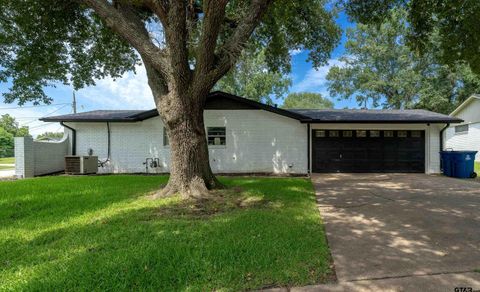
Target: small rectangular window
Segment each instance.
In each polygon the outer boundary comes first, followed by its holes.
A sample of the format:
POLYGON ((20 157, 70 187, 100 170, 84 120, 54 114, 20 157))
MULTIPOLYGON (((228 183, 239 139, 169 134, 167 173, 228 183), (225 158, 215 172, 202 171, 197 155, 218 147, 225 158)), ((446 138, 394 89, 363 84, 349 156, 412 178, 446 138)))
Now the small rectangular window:
POLYGON ((370 133, 370 137, 380 137, 380 131, 376 130, 371 130, 370 133))
POLYGON ((411 137, 418 138, 422 136, 421 131, 411 131, 411 137))
POLYGON ((463 134, 468 133, 469 129, 469 125, 467 124, 468 125, 463 125, 455 126, 455 133, 458 134, 463 134))
POLYGON ((208 127, 207 130, 207 135, 208 145, 226 145, 226 128, 224 127, 208 127))
POLYGON ((339 137, 339 131, 335 130, 331 131, 329 131, 329 137, 339 137))
POLYGON ((393 131, 384 131, 384 137, 393 137, 394 135, 393 131))
POLYGON ((167 146, 169 145, 169 141, 166 129, 164 126, 163 131, 163 146, 167 146))
POLYGON ((367 137, 367 131, 365 130, 357 130, 356 133, 356 137, 358 138, 362 138, 367 137))
POLYGON ((398 132, 397 136, 403 138, 407 137, 407 131, 398 131, 398 132))
POLYGON ((346 130, 348 131, 343 131, 342 136, 345 137, 351 137, 353 136, 353 132, 350 130, 346 130))
POLYGON ((315 137, 326 137, 326 131, 324 130, 316 130, 315 133, 315 137))

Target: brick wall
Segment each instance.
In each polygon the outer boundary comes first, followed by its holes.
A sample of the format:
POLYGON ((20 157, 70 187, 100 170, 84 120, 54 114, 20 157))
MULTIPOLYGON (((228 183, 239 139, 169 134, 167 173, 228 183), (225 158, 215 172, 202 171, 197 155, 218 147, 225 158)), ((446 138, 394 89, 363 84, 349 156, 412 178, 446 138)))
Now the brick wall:
MULTIPOLYGON (((226 127, 226 146, 209 146, 210 162, 213 171, 217 173, 246 173, 255 172, 278 173, 307 173, 307 127, 299 121, 261 110, 205 110, 205 127, 226 127)), ((159 116, 141 122, 131 123, 110 123, 111 133, 111 161, 98 171, 105 173, 147 172, 144 163, 146 158, 158 158, 160 162, 160 168, 149 168, 148 172, 169 172, 170 151, 169 146, 163 146, 163 125, 159 116)), ((77 131, 77 155, 87 155, 90 148, 101 160, 107 160, 107 128, 106 123, 66 123, 77 131)))
POLYGON ((35 141, 30 137, 15 137, 15 175, 20 178, 25 178, 57 172, 64 170, 64 157, 68 152, 69 140, 67 135, 62 141, 56 142, 45 142, 35 141))

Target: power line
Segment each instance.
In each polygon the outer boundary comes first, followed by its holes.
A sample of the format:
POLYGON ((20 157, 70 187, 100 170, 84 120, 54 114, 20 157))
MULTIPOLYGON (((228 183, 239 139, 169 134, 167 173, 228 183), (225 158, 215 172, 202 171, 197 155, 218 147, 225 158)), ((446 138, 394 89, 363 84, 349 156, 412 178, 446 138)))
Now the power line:
POLYGON ((62 106, 56 110, 52 112, 47 114, 48 115, 43 116, 42 118, 50 116, 50 115, 59 111, 64 108, 68 105, 71 105, 68 103, 62 106))
POLYGON ((37 126, 36 126, 29 128, 29 130, 41 128, 46 126, 50 126, 48 125, 52 124, 56 122, 47 122, 47 123, 37 126))
POLYGON ((58 104, 52 104, 40 105, 26 106, 22 106, 7 108, 0 108, 0 110, 5 110, 16 109, 31 108, 44 107, 51 106, 66 105, 70 105, 70 103, 62 103, 58 104))
MULTIPOLYGON (((38 117, 41 118, 42 118, 50 116, 50 115, 55 113, 66 107, 66 106, 70 104, 66 104, 62 106, 54 111, 51 112, 41 117, 38 117)), ((35 119, 28 121, 24 123, 22 123, 22 126, 24 126, 32 123, 38 120, 38 119, 39 118, 35 118, 35 119)))

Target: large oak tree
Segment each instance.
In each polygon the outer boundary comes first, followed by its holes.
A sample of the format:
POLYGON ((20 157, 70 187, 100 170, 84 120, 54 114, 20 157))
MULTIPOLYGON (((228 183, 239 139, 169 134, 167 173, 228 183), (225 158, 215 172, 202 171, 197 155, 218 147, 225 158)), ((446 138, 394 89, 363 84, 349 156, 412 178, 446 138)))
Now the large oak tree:
POLYGON ((265 48, 259 48, 247 48, 243 51, 242 55, 237 63, 224 77, 219 80, 215 86, 215 90, 219 90, 250 99, 272 105, 274 101, 272 97, 276 97, 278 99, 282 99, 287 92, 291 84, 291 78, 282 72, 269 70, 265 55, 265 48))
POLYGON ((330 100, 324 97, 320 93, 308 92, 295 92, 288 94, 283 103, 281 107, 285 109, 330 109, 334 107, 334 103, 330 100))
POLYGON ((475 74, 480 74, 480 31, 478 27, 478 20, 480 16, 480 1, 476 0, 341 0, 339 1, 354 21, 366 24, 380 24, 390 13, 391 9, 401 8, 408 9, 408 21, 410 30, 408 36, 409 44, 412 49, 423 54, 429 52, 430 36, 434 33, 438 33, 439 52, 439 59, 443 64, 454 66, 460 61, 467 63, 475 74))
POLYGON ((405 8, 397 7, 389 11, 380 24, 372 23, 365 24, 359 23, 347 30, 347 40, 345 44, 345 54, 340 57, 341 66, 333 66, 327 76, 331 95, 347 99, 354 97, 360 106, 366 107, 370 105, 396 109, 407 108, 422 108, 448 114, 462 102, 472 94, 480 91, 480 77, 472 72, 469 66, 460 61, 447 65, 442 63, 441 37, 438 31, 434 31, 423 41, 425 45, 422 55, 409 46, 407 41, 411 28, 408 19, 408 12, 405 8))
POLYGON ((203 113, 207 95, 218 81, 232 68, 246 46, 250 45, 265 48, 265 57, 270 69, 279 72, 288 72, 290 65, 289 51, 295 49, 309 49, 309 60, 317 67, 325 62, 339 38, 339 32, 331 12, 325 8, 325 0, 282 1, 264 0, 23 0, 0 0, 0 81, 12 81, 11 90, 4 95, 6 102, 51 102, 43 90, 45 86, 61 83, 72 84, 76 89, 94 84, 95 80, 107 76, 117 77, 128 70, 132 70, 140 60, 144 64, 157 109, 166 128, 171 148, 171 176, 161 195, 179 192, 187 196, 198 196, 219 185, 210 168, 204 126, 203 113))

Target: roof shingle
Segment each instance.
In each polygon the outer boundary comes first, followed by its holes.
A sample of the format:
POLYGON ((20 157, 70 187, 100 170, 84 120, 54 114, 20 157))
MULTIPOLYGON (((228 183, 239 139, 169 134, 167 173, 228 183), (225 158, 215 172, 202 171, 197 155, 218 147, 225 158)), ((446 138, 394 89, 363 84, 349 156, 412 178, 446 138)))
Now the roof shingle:
MULTIPOLYGON (((274 113, 292 118, 304 123, 459 123, 463 121, 457 118, 425 110, 416 109, 414 110, 381 110, 339 109, 282 109, 237 96, 221 92, 214 92, 210 94, 209 98, 223 98, 246 104, 253 108, 269 111, 274 113)), ((151 110, 99 110, 81 113, 42 118, 40 120, 48 122, 132 122, 141 121, 159 115, 156 109, 151 110)))
POLYGON ((418 109, 408 110, 401 110, 355 109, 292 109, 291 111, 305 116, 309 118, 314 122, 325 123, 377 123, 381 122, 400 123, 415 123, 428 123, 461 122, 461 120, 457 119, 441 114, 425 110, 418 109))

